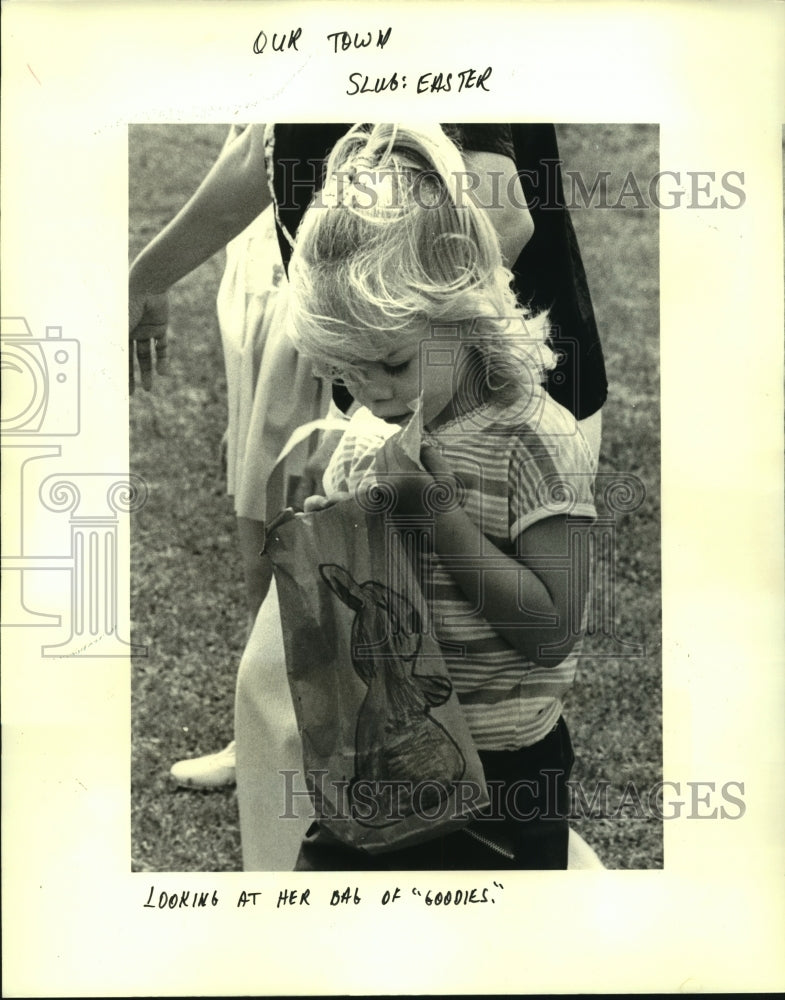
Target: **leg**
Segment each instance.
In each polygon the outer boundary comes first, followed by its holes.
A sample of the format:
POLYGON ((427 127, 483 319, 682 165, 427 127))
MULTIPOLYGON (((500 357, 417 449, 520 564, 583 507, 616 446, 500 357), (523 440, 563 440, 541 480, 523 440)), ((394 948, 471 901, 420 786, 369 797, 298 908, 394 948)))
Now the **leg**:
POLYGON ((239 667, 235 703, 235 727, 237 750, 237 786, 244 871, 291 871, 294 867, 301 841, 312 817, 312 806, 302 778, 302 756, 300 739, 287 679, 277 593, 273 583, 257 617, 239 667), (280 771, 296 771, 292 785, 295 795, 287 797, 285 780, 280 771))
POLYGON ((237 516, 238 539, 246 589, 246 598, 248 617, 246 639, 250 637, 259 610, 268 592, 272 576, 272 566, 269 560, 261 558, 260 554, 265 542, 265 531, 264 522, 237 516))
MULTIPOLYGON (((260 553, 264 543, 264 522, 237 517, 238 539, 246 588, 246 601, 248 614, 246 640, 250 637, 257 614, 268 592, 272 575, 272 569, 269 560, 261 558, 260 553)), ((236 779, 236 749, 234 739, 223 749, 215 753, 196 758, 179 761, 172 766, 170 773, 177 784, 183 787, 206 789, 220 788, 234 783, 236 779)))

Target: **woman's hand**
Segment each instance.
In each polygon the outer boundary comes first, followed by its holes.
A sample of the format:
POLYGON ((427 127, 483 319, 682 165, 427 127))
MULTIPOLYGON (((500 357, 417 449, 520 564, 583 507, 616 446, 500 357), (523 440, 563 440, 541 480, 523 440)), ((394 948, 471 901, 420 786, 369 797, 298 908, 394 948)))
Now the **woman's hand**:
POLYGON ((129 391, 133 394, 135 386, 134 353, 138 363, 142 387, 148 392, 152 387, 153 365, 153 353, 155 356, 155 371, 158 376, 165 376, 169 374, 169 369, 167 336, 169 315, 168 293, 146 294, 129 288, 129 391))

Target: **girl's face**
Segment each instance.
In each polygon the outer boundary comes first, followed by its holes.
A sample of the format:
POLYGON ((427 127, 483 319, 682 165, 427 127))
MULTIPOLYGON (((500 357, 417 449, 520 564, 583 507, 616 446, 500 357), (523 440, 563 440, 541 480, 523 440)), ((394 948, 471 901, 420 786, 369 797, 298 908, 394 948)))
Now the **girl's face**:
POLYGON ((356 399, 376 416, 390 423, 404 422, 410 417, 422 395, 422 418, 425 425, 432 421, 450 405, 456 392, 455 374, 459 369, 458 364, 421 364, 421 345, 419 339, 414 339, 394 351, 381 361, 362 363, 364 380, 345 379, 348 389, 356 399))

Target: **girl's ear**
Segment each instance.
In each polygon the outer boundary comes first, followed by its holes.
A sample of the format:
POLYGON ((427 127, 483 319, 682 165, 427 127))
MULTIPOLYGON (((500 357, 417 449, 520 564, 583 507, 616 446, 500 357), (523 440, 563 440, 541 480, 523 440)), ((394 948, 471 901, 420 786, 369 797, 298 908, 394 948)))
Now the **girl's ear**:
POLYGON ((360 611, 364 607, 363 592, 361 586, 357 584, 347 570, 337 564, 320 564, 319 570, 322 577, 328 586, 344 604, 356 612, 360 611))

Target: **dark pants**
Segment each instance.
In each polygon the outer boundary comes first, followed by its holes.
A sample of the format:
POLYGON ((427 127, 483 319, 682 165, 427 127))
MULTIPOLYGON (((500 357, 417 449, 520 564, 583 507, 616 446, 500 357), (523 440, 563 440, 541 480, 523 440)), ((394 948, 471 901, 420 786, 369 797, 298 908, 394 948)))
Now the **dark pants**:
POLYGON ((491 800, 487 814, 459 831, 399 850, 378 854, 371 854, 345 846, 321 830, 318 823, 312 824, 302 843, 295 870, 351 871, 356 870, 529 870, 566 869, 569 827, 567 822, 568 798, 567 780, 575 760, 567 726, 561 717, 553 730, 537 744, 514 751, 479 751, 491 800))

